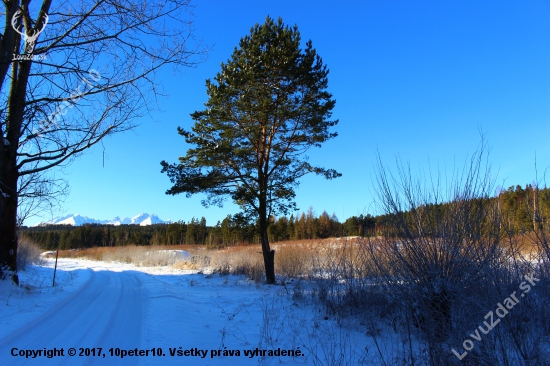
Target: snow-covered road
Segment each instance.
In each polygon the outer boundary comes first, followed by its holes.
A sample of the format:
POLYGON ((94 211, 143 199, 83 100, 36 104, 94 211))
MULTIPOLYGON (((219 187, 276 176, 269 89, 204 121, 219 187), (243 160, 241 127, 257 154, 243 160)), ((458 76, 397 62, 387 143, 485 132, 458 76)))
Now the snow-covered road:
POLYGON ((364 333, 351 331, 344 338, 335 321, 326 316, 321 308, 296 301, 290 296, 292 284, 284 286, 267 286, 236 276, 223 276, 179 270, 169 267, 136 267, 130 264, 98 262, 83 260, 60 259, 57 274, 56 287, 51 287, 53 261, 49 260, 46 266, 33 266, 28 270, 19 274, 23 287, 17 287, 8 281, 0 281, 0 365, 208 365, 295 365, 330 364, 340 354, 339 347, 346 347, 354 360, 360 360, 368 342, 364 333), (63 354, 49 359, 43 352, 63 349, 63 354), (116 349, 134 353, 121 358, 116 349), (80 356, 81 349, 89 351, 90 357, 80 356), (77 355, 68 355, 71 348, 76 350, 77 355))
MULTIPOLYGON (((103 348, 102 353, 106 353, 110 347, 117 347, 125 349, 141 348, 143 322, 142 311, 142 305, 145 298, 142 280, 140 278, 144 274, 132 271, 117 272, 107 271, 92 271, 90 278, 79 291, 70 296, 42 315, 0 340, 0 355, 9 355, 14 347, 19 350, 64 349, 64 354, 68 352, 68 347, 73 347, 78 351, 80 347, 95 348, 103 348)), ((97 357, 77 357, 55 357, 56 364, 88 364, 98 364, 105 365, 105 360, 97 357)), ((24 365, 24 357, 19 356, 10 360, 24 365)), ((27 363, 37 365, 37 359, 29 359, 27 363)), ((38 357, 42 362, 47 360, 43 357, 38 357)))

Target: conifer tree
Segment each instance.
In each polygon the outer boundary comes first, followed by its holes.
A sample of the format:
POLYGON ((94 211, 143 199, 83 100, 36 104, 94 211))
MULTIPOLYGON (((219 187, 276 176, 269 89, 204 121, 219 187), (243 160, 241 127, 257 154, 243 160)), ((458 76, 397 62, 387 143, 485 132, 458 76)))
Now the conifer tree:
POLYGON ((275 282, 274 265, 274 251, 270 248, 268 238, 269 217, 287 213, 296 209, 293 201, 299 178, 309 173, 315 173, 329 179, 341 176, 335 170, 311 166, 304 154, 311 146, 320 147, 322 143, 338 135, 328 130, 339 121, 330 119, 335 102, 326 90, 328 85, 328 71, 309 40, 301 50, 299 28, 285 26, 280 17, 277 22, 268 17, 263 25, 256 24, 251 30, 251 34, 242 38, 227 63, 221 63, 221 70, 212 81, 206 80, 208 98, 205 109, 190 114, 195 123, 190 132, 179 127, 179 132, 192 147, 175 165, 162 162, 162 172, 167 173, 173 185, 166 194, 185 193, 189 196, 198 193, 206 193, 205 206, 215 204, 219 206, 229 197, 240 206, 248 217, 257 220, 268 284, 275 282))

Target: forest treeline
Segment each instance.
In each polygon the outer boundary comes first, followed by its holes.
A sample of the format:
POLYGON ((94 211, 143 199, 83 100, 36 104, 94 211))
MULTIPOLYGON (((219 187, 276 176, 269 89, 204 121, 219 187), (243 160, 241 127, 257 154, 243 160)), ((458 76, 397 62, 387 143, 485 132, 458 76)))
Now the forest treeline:
MULTIPOLYGON (((111 225, 86 224, 81 226, 55 225, 35 227, 22 227, 21 235, 35 242, 45 249, 72 249, 105 246, 198 244, 213 247, 231 246, 240 243, 258 243, 256 223, 252 223, 240 214, 227 216, 222 222, 218 221, 215 226, 208 226, 205 218, 193 219, 186 223, 182 221, 169 224, 160 224, 148 226, 130 225, 115 226, 111 225)), ((369 214, 350 217, 341 224, 335 214, 330 215, 325 211, 318 217, 311 207, 307 212, 303 212, 289 217, 271 218, 271 224, 269 228, 269 238, 271 242, 290 240, 313 239, 347 236, 377 236, 387 229, 385 223, 389 221, 386 215, 373 216, 369 214)), ((528 185, 524 188, 518 185, 502 191, 496 197, 487 199, 487 204, 496 204, 501 216, 502 230, 509 234, 532 231, 534 227, 533 215, 537 215, 541 218, 540 222, 547 228, 550 217, 550 188, 538 189, 532 185, 528 185)), ((437 214, 445 211, 446 204, 431 205, 429 212, 437 214)))

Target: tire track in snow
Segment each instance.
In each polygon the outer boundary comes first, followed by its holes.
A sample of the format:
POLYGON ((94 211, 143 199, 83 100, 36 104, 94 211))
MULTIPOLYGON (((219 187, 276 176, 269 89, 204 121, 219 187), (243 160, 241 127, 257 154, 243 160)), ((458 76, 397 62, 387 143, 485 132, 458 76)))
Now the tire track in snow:
POLYGON ((6 336, 0 340, 0 358, 12 365, 40 364, 85 365, 123 363, 139 364, 139 357, 130 357, 123 360, 108 355, 108 348, 134 349, 142 346, 143 311, 142 306, 145 296, 141 274, 133 271, 118 272, 106 271, 94 271, 89 280, 77 293, 58 304, 44 314, 6 336), (20 349, 43 349, 64 348, 65 356, 52 358, 26 359, 22 357, 13 357, 10 352, 13 347, 20 349), (70 347, 77 349, 77 356, 79 348, 88 348, 101 347, 106 358, 92 357, 67 356, 70 347))

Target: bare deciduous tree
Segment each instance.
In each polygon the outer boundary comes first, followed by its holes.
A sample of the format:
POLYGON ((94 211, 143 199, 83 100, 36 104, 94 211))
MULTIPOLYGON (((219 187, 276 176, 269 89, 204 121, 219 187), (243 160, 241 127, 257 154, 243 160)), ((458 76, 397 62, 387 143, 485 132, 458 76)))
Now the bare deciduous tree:
POLYGON ((204 49, 192 39, 192 24, 189 20, 190 0, 141 1, 137 0, 84 0, 77 2, 46 0, 32 6, 30 0, 4 0, 5 25, 0 44, 0 263, 2 278, 10 271, 16 283, 17 224, 18 194, 27 181, 35 183, 28 185, 24 195, 34 195, 27 189, 42 187, 33 194, 56 191, 55 186, 45 187, 53 181, 40 180, 41 174, 56 166, 68 163, 86 149, 94 145, 106 136, 134 128, 137 119, 151 111, 157 96, 163 95, 154 75, 160 68, 170 65, 176 67, 191 67, 201 60, 204 49))
POLYGON ((21 227, 26 220, 32 217, 41 216, 46 214, 53 215, 56 209, 60 208, 65 198, 69 193, 69 185, 67 180, 63 178, 59 178, 47 171, 44 171, 21 176, 19 180, 17 222, 17 227, 21 227))

